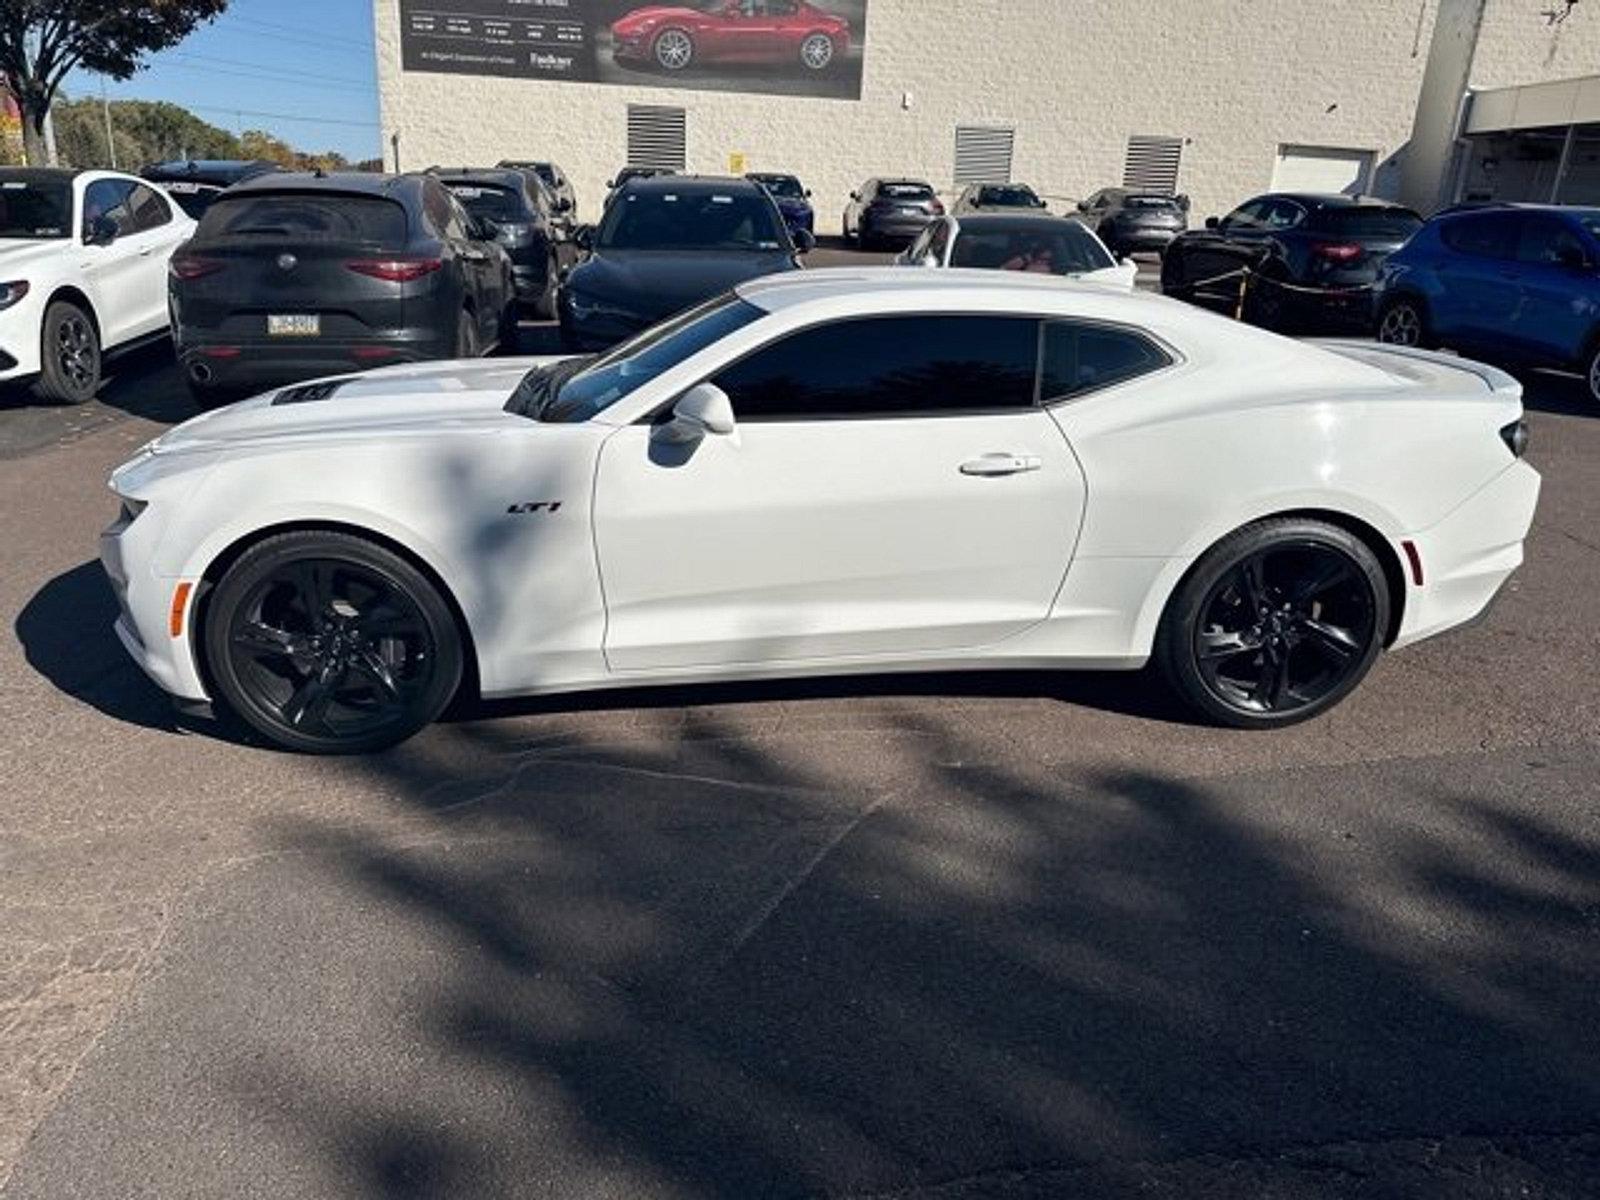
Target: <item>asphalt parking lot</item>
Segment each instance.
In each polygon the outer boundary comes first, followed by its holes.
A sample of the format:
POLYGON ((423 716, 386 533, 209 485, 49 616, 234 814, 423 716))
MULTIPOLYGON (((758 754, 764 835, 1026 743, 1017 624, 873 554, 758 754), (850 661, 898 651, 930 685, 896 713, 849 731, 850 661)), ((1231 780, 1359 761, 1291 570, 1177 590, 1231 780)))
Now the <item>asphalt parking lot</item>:
MULTIPOLYGON (((1143 676, 939 676, 626 693, 477 707, 381 757, 335 761, 275 755, 178 723, 111 635, 114 604, 93 557, 111 512, 104 476, 137 445, 190 411, 175 371, 159 348, 122 361, 101 401, 69 411, 0 396, 0 619, 0 1188, 6 1197, 587 1197, 1572 1197, 1600 1195, 1600 701, 1593 686, 1600 666, 1600 419, 1569 380, 1529 377, 1534 462, 1547 481, 1525 568, 1483 624, 1387 658, 1353 699, 1321 721, 1275 734, 1241 734, 1193 726, 1143 676)), ((527 328, 523 349, 549 348, 548 330, 527 328)))

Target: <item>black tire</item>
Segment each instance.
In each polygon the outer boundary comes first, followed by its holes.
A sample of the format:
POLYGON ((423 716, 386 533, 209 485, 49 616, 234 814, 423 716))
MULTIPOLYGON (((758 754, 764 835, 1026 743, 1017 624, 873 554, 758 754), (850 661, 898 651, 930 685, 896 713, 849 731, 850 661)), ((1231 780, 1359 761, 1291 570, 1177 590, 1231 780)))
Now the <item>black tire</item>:
POLYGON ((98 332, 91 315, 72 301, 58 300, 47 306, 41 328, 41 369, 33 391, 42 400, 58 404, 77 405, 91 400, 99 389, 102 378, 102 353, 98 332))
POLYGON ((469 359, 478 357, 480 352, 478 345, 478 333, 475 314, 464 308, 459 314, 458 318, 454 357, 458 359, 469 359))
POLYGON ((1167 253, 1163 255, 1160 281, 1162 294, 1188 303, 1194 303, 1194 291, 1179 280, 1179 274, 1183 269, 1182 251, 1175 255, 1170 253, 1172 246, 1167 253))
POLYGON ((1284 332, 1289 326, 1287 303, 1289 293, 1282 287, 1280 277, 1267 269, 1261 269, 1250 278, 1243 308, 1243 318, 1248 323, 1269 331, 1284 332))
POLYGON ((1385 344, 1431 348, 1435 345, 1425 305, 1414 297, 1402 294, 1384 301, 1380 308, 1374 333, 1376 340, 1385 344), (1399 336, 1402 329, 1409 330, 1409 341, 1399 336))
POLYGON ((425 575, 400 556, 359 536, 327 532, 297 532, 272 536, 249 548, 228 570, 207 601, 201 638, 205 670, 221 715, 286 750, 313 754, 367 753, 400 743, 439 717, 455 695, 464 672, 462 640, 450 607, 425 575))
POLYGON ((1249 525, 1222 540, 1199 559, 1169 601, 1156 639, 1155 660, 1164 677, 1188 706, 1215 723, 1245 729, 1277 728, 1310 719, 1337 705, 1361 682, 1382 650, 1389 623, 1391 600, 1384 571, 1371 549, 1348 530, 1314 519, 1274 518, 1249 525))

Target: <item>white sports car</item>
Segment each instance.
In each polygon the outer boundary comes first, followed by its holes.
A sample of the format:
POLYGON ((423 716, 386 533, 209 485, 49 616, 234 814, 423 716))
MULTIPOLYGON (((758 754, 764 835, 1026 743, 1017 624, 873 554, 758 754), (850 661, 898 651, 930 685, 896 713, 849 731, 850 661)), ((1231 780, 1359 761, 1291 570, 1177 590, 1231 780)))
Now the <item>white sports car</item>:
POLYGON ((429 363, 286 388, 192 420, 150 443, 111 477, 122 513, 103 539, 103 559, 122 604, 116 631, 143 668, 181 703, 213 706, 285 748, 359 752, 397 742, 436 717, 463 686, 498 696, 701 680, 984 667, 1136 669, 1152 659, 1201 715, 1243 727, 1281 726, 1327 710, 1357 685, 1381 652, 1473 619, 1520 563, 1540 479, 1520 458, 1526 437, 1518 385, 1505 374, 1461 359, 1373 344, 1297 343, 1163 298, 1006 272, 817 270, 753 281, 595 358, 429 363))

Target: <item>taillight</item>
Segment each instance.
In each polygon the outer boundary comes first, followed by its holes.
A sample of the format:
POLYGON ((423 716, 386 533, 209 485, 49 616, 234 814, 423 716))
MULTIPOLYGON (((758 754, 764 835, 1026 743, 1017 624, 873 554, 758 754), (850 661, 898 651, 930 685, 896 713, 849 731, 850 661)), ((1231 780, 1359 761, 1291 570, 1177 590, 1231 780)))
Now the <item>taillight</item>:
POLYGON ((1525 420, 1519 420, 1506 425, 1500 429, 1500 436, 1515 457, 1521 459, 1527 451, 1529 440, 1529 428, 1525 420))
POLYGON ((934 215, 941 216, 945 214, 945 209, 941 201, 934 199, 931 203, 931 210, 934 215))
POLYGON ((347 269, 366 276, 391 282, 410 282, 442 269, 443 261, 437 258, 416 259, 378 259, 349 261, 345 265, 347 269))
POLYGON ((1323 243, 1312 246, 1312 253, 1321 258, 1338 263, 1349 263, 1359 258, 1363 253, 1363 248, 1359 244, 1347 243, 1323 243))
POLYGON ((193 256, 174 256, 169 262, 169 270, 172 276, 179 280, 190 281, 202 278, 223 270, 226 264, 222 261, 193 256))

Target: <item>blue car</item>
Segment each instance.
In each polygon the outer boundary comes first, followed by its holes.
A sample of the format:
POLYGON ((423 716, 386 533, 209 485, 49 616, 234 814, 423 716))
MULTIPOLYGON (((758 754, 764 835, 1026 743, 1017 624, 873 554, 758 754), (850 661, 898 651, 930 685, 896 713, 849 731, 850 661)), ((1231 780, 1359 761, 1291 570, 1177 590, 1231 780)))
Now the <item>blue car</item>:
POLYGON ((1529 205, 1499 205, 1449 210, 1436 216, 1387 260, 1378 286, 1377 315, 1379 341, 1400 345, 1447 346, 1476 357, 1513 365, 1550 367, 1582 373, 1592 399, 1600 403, 1600 209, 1529 205))
POLYGON ((814 235, 815 218, 809 190, 805 189, 798 178, 794 175, 771 173, 751 173, 746 177, 765 188, 773 198, 791 235, 803 231, 814 235))

